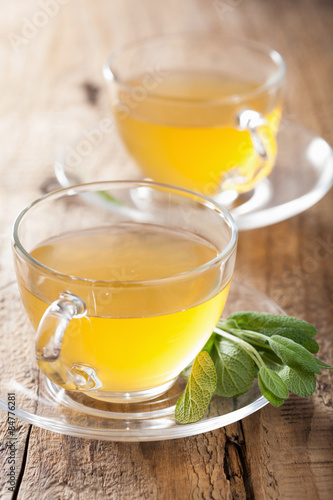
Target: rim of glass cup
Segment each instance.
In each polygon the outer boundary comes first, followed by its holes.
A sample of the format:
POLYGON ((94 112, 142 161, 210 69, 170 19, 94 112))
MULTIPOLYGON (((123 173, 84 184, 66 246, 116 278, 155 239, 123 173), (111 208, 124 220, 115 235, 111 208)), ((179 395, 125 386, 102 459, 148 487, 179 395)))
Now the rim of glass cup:
POLYGON ((115 83, 126 90, 134 89, 136 85, 132 85, 122 80, 112 68, 112 64, 126 51, 144 45, 157 42, 161 43, 171 39, 205 40, 226 42, 241 46, 247 49, 253 50, 269 57, 276 66, 276 72, 255 89, 249 92, 239 93, 233 94, 216 99, 199 99, 193 100, 182 97, 178 98, 174 96, 160 95, 151 90, 146 98, 153 102, 158 102, 162 101, 170 103, 174 102, 181 105, 200 106, 209 104, 216 105, 238 102, 240 103, 266 91, 267 89, 272 88, 281 84, 286 74, 286 64, 281 54, 263 43, 251 40, 214 34, 198 33, 189 33, 171 34, 147 37, 125 45, 111 53, 103 65, 103 75, 106 81, 115 83))
POLYGON ((155 285, 162 282, 181 280, 191 276, 198 275, 212 268, 216 265, 227 260, 234 251, 237 243, 238 231, 235 221, 229 212, 222 206, 210 198, 190 190, 183 188, 179 188, 171 185, 147 181, 119 181, 104 181, 78 184, 67 188, 58 189, 38 198, 24 208, 19 214, 14 222, 12 236, 12 243, 14 250, 18 252, 23 259, 31 265, 61 279, 70 279, 76 282, 82 283, 107 284, 109 285, 114 283, 134 286, 141 285, 155 285), (88 190, 92 187, 91 192, 104 190, 106 186, 149 187, 163 189, 167 189, 177 193, 185 198, 191 197, 202 202, 202 205, 224 214, 225 218, 228 222, 231 229, 231 233, 229 241, 226 247, 213 259, 193 269, 170 276, 152 279, 134 281, 118 280, 97 280, 86 278, 82 278, 63 273, 55 269, 49 267, 35 259, 24 247, 20 240, 18 232, 20 224, 23 219, 35 206, 53 198, 55 200, 62 197, 67 193, 68 196, 72 196, 88 190))

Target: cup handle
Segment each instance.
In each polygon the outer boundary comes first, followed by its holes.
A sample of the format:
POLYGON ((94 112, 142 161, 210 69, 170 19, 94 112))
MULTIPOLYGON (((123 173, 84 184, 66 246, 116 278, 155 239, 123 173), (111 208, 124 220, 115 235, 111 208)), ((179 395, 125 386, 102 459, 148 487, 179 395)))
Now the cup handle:
POLYGON ((83 300, 78 296, 70 292, 62 292, 57 300, 52 303, 46 310, 39 324, 36 337, 36 359, 40 368, 47 376, 52 381, 66 390, 72 390, 87 391, 101 387, 102 385, 93 368, 83 363, 73 363, 71 369, 67 368, 63 363, 61 359, 61 351, 64 334, 71 320, 75 318, 81 318, 85 316, 87 312, 86 306, 83 300))
MULTIPOLYGON (((270 128, 269 124, 265 117, 260 113, 256 111, 248 109, 246 109, 239 112, 236 119, 237 123, 238 129, 243 131, 247 130, 250 134, 251 139, 254 149, 264 163, 268 162, 271 158, 271 156, 268 152, 264 141, 261 136, 260 127, 265 126, 270 128)), ((274 143, 274 150, 276 147, 276 141, 275 136, 272 132, 272 136, 271 138, 274 143)))

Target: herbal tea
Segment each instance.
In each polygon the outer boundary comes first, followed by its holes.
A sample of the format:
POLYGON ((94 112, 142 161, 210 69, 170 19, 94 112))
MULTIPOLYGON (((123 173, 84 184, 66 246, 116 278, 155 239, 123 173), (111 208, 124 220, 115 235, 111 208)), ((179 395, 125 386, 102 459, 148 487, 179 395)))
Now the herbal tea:
POLYGON ((258 90, 261 84, 229 77, 219 73, 169 72, 147 98, 134 99, 131 94, 144 81, 144 77, 128 81, 128 88, 118 90, 118 103, 113 107, 119 132, 130 153, 138 163, 145 177, 173 185, 189 188, 208 195, 214 195, 223 188, 234 189, 240 192, 248 191, 261 179, 269 174, 273 166, 276 154, 275 137, 281 117, 281 93, 258 90), (238 112, 244 108, 258 111, 267 119, 267 126, 260 127, 266 148, 271 159, 263 165, 262 160, 255 151, 248 131, 237 130, 235 121, 238 112), (127 112, 123 113, 125 103, 127 112))
MULTIPOLYGON (((218 253, 205 239, 178 231, 151 225, 129 224, 106 227, 64 234, 41 243, 31 252, 31 256, 48 267, 66 276, 58 280, 31 270, 24 283, 20 282, 22 296, 27 313, 36 329, 47 306, 58 297, 59 293, 66 290, 66 277, 70 291, 81 296, 86 303, 89 313, 87 317, 72 320, 65 332, 61 350, 61 361, 69 368, 78 361, 93 367, 103 385, 102 392, 133 392, 145 390, 171 381, 194 357, 210 336, 221 314, 227 298, 229 284, 221 291, 221 268, 210 269, 184 279, 181 274, 196 269, 215 258, 218 253), (73 284, 72 276, 87 279, 77 285, 73 284)), ((42 370, 48 375, 47 363, 43 362, 42 370)))

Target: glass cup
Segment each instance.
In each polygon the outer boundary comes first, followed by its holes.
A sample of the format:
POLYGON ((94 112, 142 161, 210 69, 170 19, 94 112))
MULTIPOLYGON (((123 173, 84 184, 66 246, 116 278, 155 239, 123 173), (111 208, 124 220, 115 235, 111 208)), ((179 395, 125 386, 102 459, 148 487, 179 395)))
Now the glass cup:
POLYGON ((108 58, 103 70, 110 96, 111 107, 119 133, 126 147, 141 169, 143 177, 195 190, 208 196, 214 196, 223 191, 232 190, 238 194, 249 191, 272 170, 277 152, 276 137, 281 115, 282 103, 282 86, 285 75, 285 64, 279 53, 259 43, 251 41, 240 41, 214 35, 192 34, 158 36, 134 43, 117 51, 108 58))
POLYGON ((13 246, 16 275, 25 309, 36 332, 36 358, 40 368, 52 382, 69 391, 81 391, 94 398, 112 402, 135 402, 153 398, 165 392, 206 343, 223 310, 234 268, 238 229, 229 213, 210 199, 190 191, 155 183, 141 181, 110 181, 79 185, 53 192, 35 201, 21 212, 14 225, 13 246))

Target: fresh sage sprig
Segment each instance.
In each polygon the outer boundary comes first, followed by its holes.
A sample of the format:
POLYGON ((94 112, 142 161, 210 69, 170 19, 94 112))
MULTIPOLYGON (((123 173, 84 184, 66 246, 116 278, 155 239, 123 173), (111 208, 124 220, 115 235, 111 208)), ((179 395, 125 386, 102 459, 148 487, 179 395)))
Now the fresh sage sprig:
POLYGON ((260 390, 264 397, 274 406, 279 407, 289 396, 290 391, 302 397, 310 397, 315 389, 315 374, 321 374, 321 369, 333 369, 332 367, 312 355, 318 352, 319 346, 313 337, 317 334, 316 327, 300 319, 288 316, 249 312, 238 312, 228 317, 226 321, 220 321, 203 349, 191 364, 181 373, 187 381, 185 391, 176 404, 175 419, 182 424, 194 423, 200 420, 205 413, 214 393, 218 396, 232 398, 242 395, 251 388, 254 378, 257 377, 260 390))

